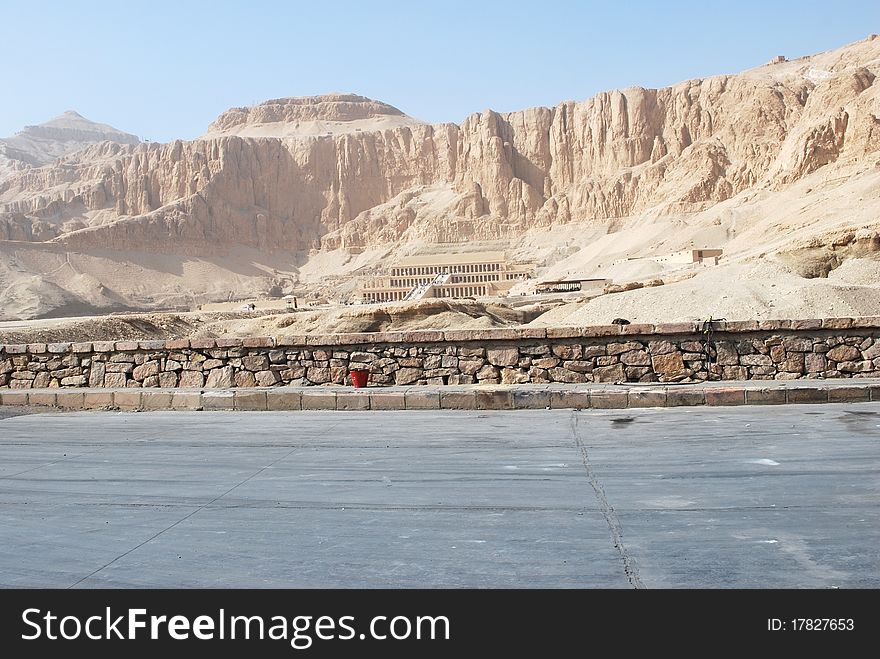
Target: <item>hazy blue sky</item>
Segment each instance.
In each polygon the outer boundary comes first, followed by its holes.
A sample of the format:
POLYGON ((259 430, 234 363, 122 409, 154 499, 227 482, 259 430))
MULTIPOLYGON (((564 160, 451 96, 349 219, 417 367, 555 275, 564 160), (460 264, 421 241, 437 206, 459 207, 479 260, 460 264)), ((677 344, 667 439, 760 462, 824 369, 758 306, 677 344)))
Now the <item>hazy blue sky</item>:
POLYGON ((330 0, 326 2, 145 0, 139 1, 0 1, 3 71, 0 86, 0 135, 10 135, 26 124, 40 123, 68 109, 155 141, 196 137, 224 109, 274 98, 340 91, 358 93, 387 102, 424 121, 460 121, 470 113, 490 107, 500 112, 588 97, 599 91, 633 85, 658 87, 686 79, 752 68, 779 54, 794 57, 832 49, 880 31, 880 0, 767 0, 651 2, 478 1, 404 2, 330 0))

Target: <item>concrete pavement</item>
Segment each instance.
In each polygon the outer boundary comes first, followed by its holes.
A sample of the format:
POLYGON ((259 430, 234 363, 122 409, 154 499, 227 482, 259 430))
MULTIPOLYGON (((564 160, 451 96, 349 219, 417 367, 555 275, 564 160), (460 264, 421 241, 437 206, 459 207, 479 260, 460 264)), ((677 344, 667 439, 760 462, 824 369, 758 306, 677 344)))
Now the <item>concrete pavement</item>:
POLYGON ((880 580, 880 403, 773 406, 570 411, 268 412, 258 415, 231 412, 53 413, 0 418, 0 585, 7 587, 622 587, 879 587, 880 580))

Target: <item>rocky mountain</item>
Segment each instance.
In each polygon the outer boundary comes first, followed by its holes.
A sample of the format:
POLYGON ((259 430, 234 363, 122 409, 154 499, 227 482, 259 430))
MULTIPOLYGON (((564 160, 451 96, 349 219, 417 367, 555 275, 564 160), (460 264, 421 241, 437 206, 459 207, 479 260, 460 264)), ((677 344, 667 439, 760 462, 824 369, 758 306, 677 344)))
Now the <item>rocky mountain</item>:
POLYGON ((103 142, 112 142, 122 144, 138 144, 139 140, 136 136, 117 130, 111 126, 90 121, 74 111, 68 111, 45 123, 26 127, 12 137, 0 138, 0 157, 13 162, 9 165, 38 167, 50 164, 59 157, 72 153, 90 145, 103 142))
POLYGON ((212 123, 203 139, 225 136, 254 137, 297 137, 380 130, 420 124, 420 122, 387 104, 361 96, 349 94, 329 94, 324 96, 275 99, 250 107, 233 108, 225 112, 212 123))
MULTIPOLYGON (((863 219, 880 197, 876 183, 880 153, 880 39, 874 36, 841 49, 791 61, 774 62, 740 74, 691 80, 663 89, 632 88, 602 93, 590 99, 508 113, 487 110, 470 116, 461 124, 424 124, 383 103, 352 95, 280 99, 223 113, 200 139, 163 144, 97 143, 46 164, 41 160, 0 175, 0 285, 30 276, 68 291, 65 281, 54 281, 39 268, 59 267, 56 255, 37 267, 34 252, 111 259, 124 269, 134 254, 160 255, 177 263, 198 258, 225 269, 219 259, 249 249, 275 264, 246 275, 276 281, 280 270, 296 282, 333 250, 357 248, 376 258, 355 259, 341 274, 374 264, 390 250, 404 250, 428 243, 503 241, 514 251, 523 237, 542 230, 552 243, 555 229, 575 225, 599 233, 634 231, 633 252, 650 250, 648 226, 689 225, 677 245, 666 236, 669 250, 687 245, 705 228, 715 242, 749 254, 759 243, 774 241, 775 252, 821 248, 839 241, 869 240, 878 218, 863 219), (809 214, 781 232, 779 223, 748 211, 772 196, 802 198, 804 189, 824 190, 836 176, 864 191, 857 214, 836 208, 832 223, 809 214)), ((147 287, 122 291, 95 265, 79 269, 114 292, 89 298, 134 306, 160 303, 147 287)), ((195 300, 217 293, 197 284, 185 293, 195 300)), ((0 309, 16 307, 8 291, 0 295, 0 309)), ((227 276, 243 276, 239 269, 229 266, 227 276)), ((598 268, 601 257, 583 263, 598 268)))

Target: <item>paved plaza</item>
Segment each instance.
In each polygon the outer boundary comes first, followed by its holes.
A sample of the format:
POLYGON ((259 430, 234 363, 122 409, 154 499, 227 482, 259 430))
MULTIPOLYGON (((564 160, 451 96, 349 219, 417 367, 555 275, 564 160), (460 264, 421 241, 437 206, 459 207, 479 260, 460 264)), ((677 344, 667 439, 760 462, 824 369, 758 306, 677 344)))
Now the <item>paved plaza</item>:
POLYGON ((0 587, 572 587, 576 588, 739 587, 878 588, 880 577, 880 403, 606 410, 289 412, 34 412, 21 408, 0 408, 0 587))

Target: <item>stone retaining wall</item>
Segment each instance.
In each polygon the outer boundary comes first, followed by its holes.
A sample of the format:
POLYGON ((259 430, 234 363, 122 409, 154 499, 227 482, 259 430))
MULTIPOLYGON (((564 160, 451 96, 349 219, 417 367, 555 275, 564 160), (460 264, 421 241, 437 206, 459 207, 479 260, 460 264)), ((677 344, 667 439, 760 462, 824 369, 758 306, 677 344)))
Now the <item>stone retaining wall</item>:
POLYGON ((662 382, 708 380, 781 380, 805 378, 880 377, 880 318, 836 318, 820 320, 715 322, 710 335, 703 334, 701 324, 688 323, 567 328, 532 328, 378 333, 186 340, 0 345, 0 388, 97 387, 223 388, 345 384, 351 367, 369 368, 370 386, 614 382, 662 382))

